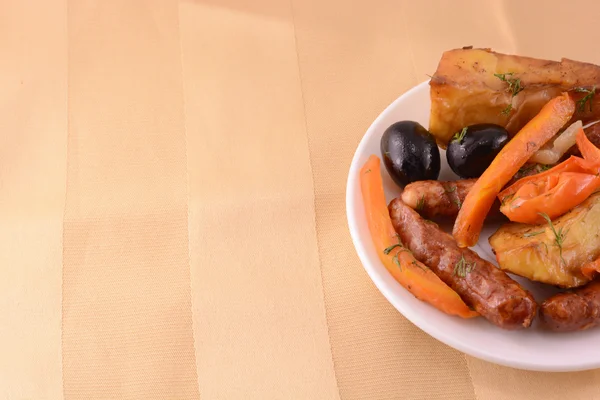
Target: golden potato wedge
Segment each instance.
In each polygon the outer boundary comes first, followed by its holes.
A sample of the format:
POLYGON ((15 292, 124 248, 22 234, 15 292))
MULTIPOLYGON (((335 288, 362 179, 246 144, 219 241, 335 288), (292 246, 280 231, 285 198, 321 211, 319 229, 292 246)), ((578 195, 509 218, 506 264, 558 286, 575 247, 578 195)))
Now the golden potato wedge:
POLYGON ((581 267, 587 262, 592 261, 600 256, 600 194, 594 194, 579 206, 552 222, 553 228, 548 224, 534 226, 530 225, 514 223, 508 223, 502 226, 489 238, 489 242, 496 256, 500 269, 537 281, 566 288, 572 288, 586 284, 590 279, 581 274, 581 267))
MULTIPOLYGON (((513 136, 552 98, 565 91, 569 91, 578 100, 582 100, 586 94, 577 91, 583 89, 590 90, 596 85, 600 88, 600 66, 564 59, 559 62, 497 53, 487 49, 475 49, 465 48, 444 52, 437 69, 430 82, 431 107, 429 129, 441 147, 445 148, 452 136, 466 126, 478 123, 492 123, 504 126, 513 136), (513 74, 504 76, 504 80, 494 74, 513 74)), ((591 97, 592 112, 590 109, 590 102, 586 101, 585 106, 573 116, 573 122, 580 118, 585 123, 600 118, 600 96, 591 97)))

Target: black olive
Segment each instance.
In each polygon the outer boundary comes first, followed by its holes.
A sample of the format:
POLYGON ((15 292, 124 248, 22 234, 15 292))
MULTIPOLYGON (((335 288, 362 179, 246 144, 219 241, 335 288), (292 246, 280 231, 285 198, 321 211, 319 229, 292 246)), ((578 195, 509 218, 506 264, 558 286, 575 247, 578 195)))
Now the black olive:
POLYGON ((454 136, 448 145, 446 152, 447 161, 451 169, 458 175, 463 178, 476 178, 482 175, 496 156, 509 140, 508 132, 501 126, 493 124, 476 124, 465 128, 454 136))
POLYGON ((385 167, 395 183, 402 187, 412 182, 422 180, 437 180, 440 170, 440 154, 434 137, 419 123, 412 121, 399 121, 387 128, 382 137, 380 145, 385 167))

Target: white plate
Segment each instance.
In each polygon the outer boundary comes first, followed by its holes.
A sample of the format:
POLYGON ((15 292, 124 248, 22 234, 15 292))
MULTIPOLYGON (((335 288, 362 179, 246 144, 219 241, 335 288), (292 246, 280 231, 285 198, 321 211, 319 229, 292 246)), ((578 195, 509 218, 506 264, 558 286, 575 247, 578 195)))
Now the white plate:
MULTIPOLYGON (((397 99, 374 121, 359 144, 351 164, 347 185, 346 207, 350 232, 358 255, 364 267, 375 284, 392 305, 414 324, 430 335, 442 342, 469 355, 495 363, 516 368, 543 371, 570 371, 600 368, 600 328, 574 333, 555 333, 542 330, 535 323, 530 329, 518 331, 505 331, 491 324, 482 318, 467 320, 447 315, 416 299, 395 281, 379 260, 371 240, 364 212, 358 177, 360 169, 371 153, 380 156, 380 139, 385 129, 395 122, 403 120, 414 120, 428 127, 430 105, 428 81, 415 87, 397 99)), ((495 264, 495 260, 488 243, 488 238, 495 230, 497 226, 487 226, 481 234, 479 243, 473 248, 479 255, 495 264)), ((538 302, 553 292, 549 287, 519 278, 520 282, 535 295, 538 302)), ((387 200, 390 201, 401 192, 381 165, 387 200)), ((441 151, 442 165, 440 180, 456 178, 446 163, 445 152, 441 151)))

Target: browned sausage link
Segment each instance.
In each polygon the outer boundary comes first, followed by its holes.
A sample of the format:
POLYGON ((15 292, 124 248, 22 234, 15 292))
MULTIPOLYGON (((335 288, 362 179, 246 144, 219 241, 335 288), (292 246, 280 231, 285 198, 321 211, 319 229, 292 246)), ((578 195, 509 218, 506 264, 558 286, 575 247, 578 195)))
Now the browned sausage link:
POLYGON ((476 179, 467 179, 469 180, 447 181, 433 181, 435 180, 413 182, 406 186, 401 196, 402 201, 410 207, 416 210, 425 218, 446 217, 456 217, 462 204, 468 193, 476 181, 476 179))
POLYGON ((558 294, 547 299, 541 304, 540 315, 543 324, 548 328, 555 331, 561 331, 565 332, 570 331, 583 330, 600 324, 600 281, 596 281, 577 289, 571 292, 558 294))
POLYGON ((537 305, 532 295, 502 271, 480 257, 474 252, 468 249, 461 249, 450 235, 444 232, 434 223, 424 220, 411 208, 406 205, 399 199, 394 199, 389 206, 390 213, 394 227, 405 246, 411 250, 417 259, 432 269, 442 280, 456 291, 466 303, 495 325, 507 329, 518 329, 530 326, 537 310, 537 305))
MULTIPOLYGON (((456 217, 468 193, 475 184, 476 179, 464 179, 453 181, 439 181, 433 180, 419 181, 408 184, 405 188, 401 196, 402 201, 410 207, 416 210, 424 217, 430 219, 438 217, 456 217)), ((520 170, 506 186, 507 187, 511 185, 519 179, 536 174, 542 171, 540 164, 532 164, 526 166, 520 170)), ((489 211, 488 218, 497 218, 502 216, 499 210, 500 204, 497 200, 489 211)))

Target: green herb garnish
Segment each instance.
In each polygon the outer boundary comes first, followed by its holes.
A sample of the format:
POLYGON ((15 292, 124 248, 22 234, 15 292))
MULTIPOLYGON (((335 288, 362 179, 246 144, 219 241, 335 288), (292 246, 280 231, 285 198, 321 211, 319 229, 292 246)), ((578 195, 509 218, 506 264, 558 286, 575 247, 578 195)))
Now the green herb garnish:
POLYGON ((513 108, 512 103, 509 103, 506 108, 501 111, 501 114, 509 116, 513 108))
MULTIPOLYGON (((450 194, 456 192, 457 188, 456 184, 455 186, 443 185, 443 187, 446 193, 450 194)), ((458 198, 458 194, 456 194, 456 197, 451 200, 452 202, 453 203, 457 205, 459 209, 461 208, 462 204, 459 197, 458 198)))
POLYGON ((537 173, 543 172, 553 167, 553 165, 543 164, 527 164, 519 169, 518 174, 523 175, 527 174, 532 171, 535 170, 534 172, 537 173))
POLYGON ((457 132, 452 138, 452 141, 457 141, 460 143, 461 143, 465 136, 469 128, 465 127, 463 128, 462 128, 461 132, 457 132))
POLYGON ((403 245, 401 244, 394 244, 390 246, 383 250, 383 252, 385 255, 389 255, 391 251, 395 248, 403 248, 403 245))
POLYGON ((470 263, 469 263, 465 260, 464 255, 461 255, 461 259, 456 263, 453 271, 453 275, 458 276, 463 278, 467 276, 467 274, 471 272, 476 266, 476 262, 470 263))
POLYGON ((427 271, 428 267, 425 265, 414 260, 410 263, 416 267, 417 267, 423 270, 423 271, 427 271))
POLYGON ((525 165, 519 169, 518 173, 521 174, 526 174, 528 173, 537 167, 537 164, 531 164, 527 165, 527 164, 525 165))
MULTIPOLYGON (((401 249, 404 247, 400 244, 395 244, 390 246, 383 250, 384 254, 387 255, 395 248, 399 248, 401 249)), ((397 267, 401 270, 402 270, 402 268, 398 258, 398 254, 403 250, 399 250, 392 258, 392 260, 397 267)))
POLYGON ((422 211, 424 209, 425 205, 425 199, 423 194, 420 199, 417 201, 416 208, 417 211, 422 211))
POLYGON ((405 247, 404 246, 398 235, 396 235, 398 238, 399 242, 398 244, 394 244, 390 246, 383 250, 384 255, 388 255, 396 248, 400 249, 396 252, 396 253, 392 258, 392 260, 397 267, 401 270, 402 270, 402 268, 398 258, 398 256, 401 252, 405 251, 411 253, 410 250, 405 247))
MULTIPOLYGON (((493 74, 502 81, 508 83, 507 91, 511 93, 511 99, 524 89, 521 83, 520 78, 512 78, 513 73, 493 74)), ((510 114, 513 109, 512 102, 507 105, 507 107, 501 111, 501 114, 506 116, 510 115, 510 114)))
POLYGON ((549 216, 545 213, 537 213, 541 216, 546 220, 550 228, 554 235, 555 239, 555 244, 559 249, 559 254, 562 261, 565 266, 566 263, 563 257, 563 247, 564 241, 568 232, 569 231, 563 231, 562 227, 557 231, 549 216))
POLYGON ((452 193, 456 191, 457 187, 455 186, 449 186, 445 185, 443 186, 446 193, 452 193))
POLYGON ((511 73, 498 74, 494 74, 494 76, 498 77, 501 81, 509 83, 508 84, 508 91, 511 92, 512 97, 516 96, 518 93, 524 89, 521 85, 521 81, 520 78, 507 78, 507 76, 511 76, 513 75, 512 71, 511 73))
POLYGON ((575 92, 582 93, 586 93, 586 95, 576 102, 578 112, 582 112, 585 111, 586 105, 588 102, 589 104, 589 110, 591 113, 592 109, 592 101, 594 97, 595 93, 596 86, 593 86, 591 90, 585 88, 579 87, 574 89, 575 92))
POLYGON ((521 206, 514 206, 513 203, 521 197, 519 197, 518 196, 513 198, 512 199, 509 204, 509 207, 512 208, 518 208, 521 206))
POLYGON ((501 202, 501 206, 504 206, 506 203, 511 201, 511 200, 514 196, 514 194, 511 194, 504 197, 501 202))
POLYGON ((544 233, 544 231, 539 231, 537 232, 533 232, 525 233, 523 236, 526 238, 533 237, 538 235, 544 233))

